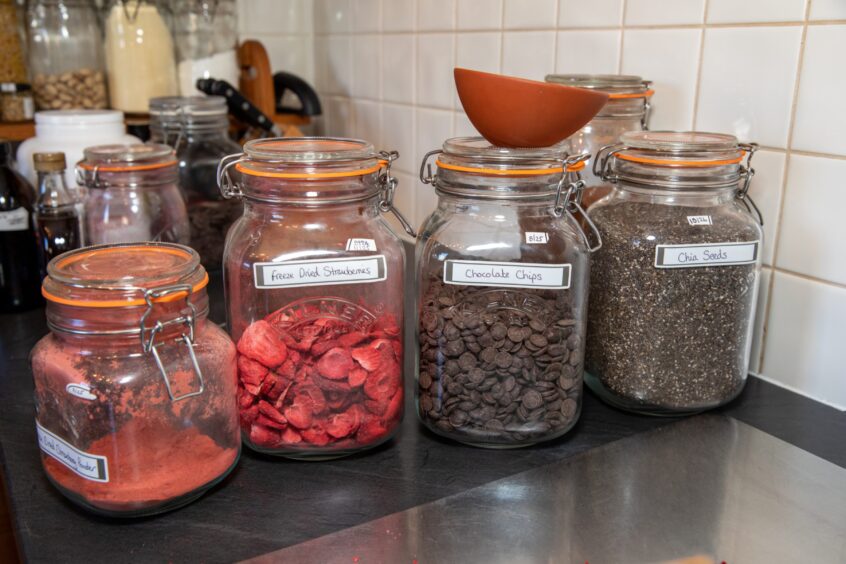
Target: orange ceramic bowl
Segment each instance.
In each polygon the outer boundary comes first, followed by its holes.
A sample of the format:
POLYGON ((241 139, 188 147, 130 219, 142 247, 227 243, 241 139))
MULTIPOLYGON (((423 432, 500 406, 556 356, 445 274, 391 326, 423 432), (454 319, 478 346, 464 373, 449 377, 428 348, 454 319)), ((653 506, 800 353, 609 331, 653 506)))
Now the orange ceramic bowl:
POLYGON ((607 94, 558 84, 535 81, 459 68, 454 68, 454 75, 458 94, 467 116, 476 128, 488 141, 497 146, 520 148, 546 147, 560 142, 579 130, 597 114, 607 101, 607 94))

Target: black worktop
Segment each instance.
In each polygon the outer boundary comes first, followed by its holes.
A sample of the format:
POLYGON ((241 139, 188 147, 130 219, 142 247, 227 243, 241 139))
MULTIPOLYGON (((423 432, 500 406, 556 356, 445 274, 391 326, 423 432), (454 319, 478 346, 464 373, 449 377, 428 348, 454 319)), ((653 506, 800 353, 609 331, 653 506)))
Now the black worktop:
MULTIPOLYGON (((255 556, 337 531, 569 457, 606 443, 668 424, 674 419, 631 415, 612 409, 587 393, 580 421, 567 436, 550 444, 515 450, 483 450, 447 442, 424 430, 417 421, 409 393, 405 418, 397 437, 377 449, 345 459, 320 462, 299 462, 265 457, 244 449, 239 466, 224 482, 195 503, 174 512, 151 518, 118 520, 95 517, 69 503, 48 482, 41 469, 34 422, 33 389, 28 357, 30 349, 47 331, 42 309, 21 314, 0 316, 0 459, 18 546, 24 560, 73 562, 178 561, 226 562, 255 556)), ((720 411, 846 468, 846 417, 844 413, 752 377, 741 397, 720 411)), ((210 290, 214 320, 223 321, 222 291, 216 275, 210 290)), ((407 369, 407 390, 411 390, 412 371, 407 369)))

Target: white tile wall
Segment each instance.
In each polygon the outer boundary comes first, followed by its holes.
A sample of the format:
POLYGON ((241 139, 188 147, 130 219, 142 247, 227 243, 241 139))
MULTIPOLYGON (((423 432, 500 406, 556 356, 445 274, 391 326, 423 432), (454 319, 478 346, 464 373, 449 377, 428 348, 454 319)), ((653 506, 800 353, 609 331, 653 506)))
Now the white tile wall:
POLYGON ((453 135, 475 134, 455 97, 451 70, 458 65, 540 79, 551 72, 635 73, 655 82, 653 129, 704 129, 729 132, 764 145, 752 161, 757 173, 750 192, 765 217, 764 270, 750 367, 772 381, 846 409, 846 271, 846 224, 841 217, 846 205, 846 108, 842 95, 846 88, 841 54, 846 51, 846 0, 389 0, 239 0, 242 36, 259 38, 267 44, 274 67, 295 71, 314 81, 325 108, 325 131, 337 135, 362 135, 386 148, 399 149, 397 206, 418 225, 436 204, 433 190, 417 181, 417 169, 423 154, 453 135))

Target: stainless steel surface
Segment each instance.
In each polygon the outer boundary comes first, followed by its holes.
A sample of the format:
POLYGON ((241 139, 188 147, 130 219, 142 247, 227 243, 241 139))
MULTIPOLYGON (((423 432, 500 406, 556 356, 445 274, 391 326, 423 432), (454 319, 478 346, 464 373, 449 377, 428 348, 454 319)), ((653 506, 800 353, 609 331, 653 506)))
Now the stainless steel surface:
MULTIPOLYGON (((699 416, 598 448, 576 457, 522 473, 456 495, 259 557, 254 562, 318 562, 329 563, 436 562, 574 562, 607 563, 660 562, 699 555, 730 564, 796 562, 830 563, 846 562, 846 470, 727 416, 699 416)), ((473 464, 474 449, 466 449, 467 464, 473 464)))

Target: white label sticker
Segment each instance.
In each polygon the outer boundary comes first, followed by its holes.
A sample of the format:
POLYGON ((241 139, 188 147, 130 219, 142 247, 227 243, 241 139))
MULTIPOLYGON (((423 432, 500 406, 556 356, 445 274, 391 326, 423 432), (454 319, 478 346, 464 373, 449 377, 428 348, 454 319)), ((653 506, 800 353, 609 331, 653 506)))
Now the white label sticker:
POLYGON ((346 248, 347 251, 369 251, 374 252, 378 250, 374 239, 354 238, 347 239, 346 248))
POLYGON ((261 289, 285 287, 293 287, 377 282, 387 279, 386 262, 384 255, 373 255, 359 258, 325 259, 278 262, 254 263, 255 287, 261 289))
POLYGON ((680 268, 746 264, 756 262, 758 256, 760 240, 746 243, 723 243, 688 245, 658 245, 656 249, 655 268, 680 268))
POLYGON ((549 239, 548 233, 544 232, 525 232, 525 240, 527 244, 544 244, 548 243, 549 239))
POLYGON ((19 231, 24 231, 28 229, 29 225, 29 212, 24 208, 19 208, 9 211, 4 211, 0 212, 0 232, 19 231))
POLYGON ((570 288, 571 264, 544 264, 453 260, 446 260, 444 264, 444 280, 446 284, 481 286, 530 288, 565 289, 570 288))
POLYGON ((109 482, 107 457, 86 453, 74 447, 53 433, 44 428, 36 421, 38 441, 41 450, 58 461, 83 478, 97 482, 109 482))
POLYGON ((90 400, 96 400, 97 396, 91 393, 89 384, 84 383, 70 383, 66 385, 66 390, 69 394, 81 399, 90 400))
POLYGON ((687 216, 688 223, 692 226, 701 225, 711 225, 713 224, 711 216, 707 215, 700 215, 698 216, 687 216))

